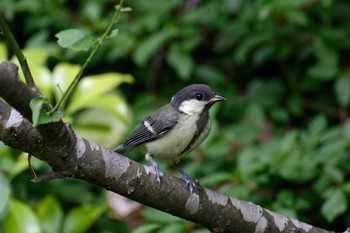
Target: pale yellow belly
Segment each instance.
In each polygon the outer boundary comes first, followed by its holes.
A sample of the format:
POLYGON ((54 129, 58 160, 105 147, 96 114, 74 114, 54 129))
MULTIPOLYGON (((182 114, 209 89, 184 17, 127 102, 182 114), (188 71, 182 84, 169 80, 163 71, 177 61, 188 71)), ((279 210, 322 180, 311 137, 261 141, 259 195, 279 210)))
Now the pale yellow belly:
MULTIPOLYGON (((191 141, 194 136, 197 129, 196 122, 198 117, 187 115, 183 115, 180 117, 188 119, 180 119, 178 125, 172 129, 162 137, 153 141, 146 143, 147 152, 151 154, 151 156, 157 159, 167 160, 174 161, 178 160, 182 153, 191 141)), ((210 128, 210 121, 207 128, 204 131, 199 140, 191 149, 192 150, 198 146, 207 136, 209 132, 210 128)))

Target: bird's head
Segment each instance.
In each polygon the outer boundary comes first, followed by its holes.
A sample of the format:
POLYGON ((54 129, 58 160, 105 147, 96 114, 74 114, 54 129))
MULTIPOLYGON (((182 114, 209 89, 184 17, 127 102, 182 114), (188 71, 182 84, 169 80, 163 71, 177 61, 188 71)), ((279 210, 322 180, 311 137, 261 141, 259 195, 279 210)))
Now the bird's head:
POLYGON ((225 98, 215 93, 209 86, 202 84, 192 84, 178 91, 173 97, 171 101, 172 106, 179 111, 185 113, 189 115, 200 114, 203 112, 208 110, 215 102, 227 100, 225 98))

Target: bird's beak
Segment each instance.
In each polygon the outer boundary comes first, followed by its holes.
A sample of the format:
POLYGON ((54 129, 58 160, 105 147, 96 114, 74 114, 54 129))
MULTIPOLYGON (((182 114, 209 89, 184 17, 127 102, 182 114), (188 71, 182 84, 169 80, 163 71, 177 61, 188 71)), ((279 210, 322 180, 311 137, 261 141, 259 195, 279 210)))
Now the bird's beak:
POLYGON ((220 101, 224 101, 227 99, 225 98, 224 97, 217 94, 214 94, 216 95, 207 102, 210 104, 220 101))

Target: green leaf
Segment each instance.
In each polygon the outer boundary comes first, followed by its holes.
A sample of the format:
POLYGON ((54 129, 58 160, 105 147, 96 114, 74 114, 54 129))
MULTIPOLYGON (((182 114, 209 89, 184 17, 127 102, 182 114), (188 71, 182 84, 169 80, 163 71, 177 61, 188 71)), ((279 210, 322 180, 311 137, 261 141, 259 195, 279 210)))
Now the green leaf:
POLYGON ((193 72, 194 68, 194 63, 190 55, 190 54, 183 52, 178 49, 171 49, 167 54, 167 61, 172 68, 174 69, 179 77, 184 80, 188 80, 193 72))
POLYGON ((232 175, 230 173, 224 172, 218 172, 205 176, 207 177, 202 178, 201 181, 200 181, 203 186, 208 187, 209 187, 220 184, 227 181, 232 178, 232 175))
POLYGON ((4 43, 0 43, 0 63, 2 63, 4 61, 8 60, 8 54, 7 49, 4 43))
POLYGON ((317 115, 319 116, 314 117, 311 121, 308 126, 308 130, 311 135, 317 135, 318 137, 322 136, 323 131, 326 129, 327 125, 327 121, 326 117, 322 115, 317 115))
POLYGON ((61 120, 64 116, 64 112, 60 111, 57 111, 49 115, 49 114, 44 111, 42 111, 37 125, 45 124, 48 123, 53 122, 57 122, 61 120))
POLYGON ((119 32, 119 29, 114 29, 113 31, 112 29, 111 35, 110 33, 109 38, 111 38, 117 36, 119 32))
POLYGON ((345 182, 343 186, 343 190, 347 193, 349 194, 350 192, 350 182, 345 182))
POLYGON ((64 115, 64 113, 60 111, 57 111, 51 114, 43 110, 42 109, 42 105, 47 103, 47 100, 41 97, 36 97, 32 99, 30 103, 30 107, 32 111, 32 118, 33 126, 37 126, 43 124, 45 124, 51 122, 56 122, 60 120, 64 115))
POLYGON ((335 93, 338 100, 343 106, 349 106, 350 100, 350 73, 349 71, 344 75, 340 78, 341 79, 336 80, 334 88, 335 88, 335 93))
POLYGON ((145 40, 140 42, 133 56, 135 63, 141 66, 145 65, 152 55, 156 55, 155 54, 165 43, 168 40, 176 34, 177 30, 173 28, 165 28, 165 29, 161 31, 154 34, 150 37, 145 40))
POLYGON ((144 225, 140 227, 139 227, 133 231, 131 232, 134 233, 153 233, 158 229, 161 227, 157 224, 147 224, 145 225, 144 225))
POLYGON ((347 140, 349 140, 350 138, 350 119, 349 119, 343 124, 342 128, 342 132, 346 139, 347 140))
POLYGON ((60 99, 63 93, 67 90, 69 86, 73 81, 75 77, 78 73, 81 68, 81 66, 68 63, 60 63, 54 67, 52 74, 52 80, 54 87, 54 94, 56 98, 56 100, 60 99))
POLYGON ((295 24, 300 26, 304 26, 308 24, 309 23, 307 15, 302 11, 298 10, 290 10, 292 11, 287 11, 285 15, 286 19, 292 24, 295 24))
POLYGON ((238 155, 238 165, 237 163, 238 171, 240 172, 244 179, 249 178, 249 175, 254 173, 259 166, 260 161, 259 156, 259 154, 256 148, 254 147, 246 147, 246 148, 240 151, 238 155))
POLYGON ((332 222, 334 220, 339 216, 344 213, 347 209, 347 198, 345 194, 345 193, 338 189, 332 192, 331 192, 329 196, 323 204, 321 208, 321 212, 323 216, 327 219, 328 222, 332 222))
POLYGON ((47 101, 44 98, 40 97, 34 97, 30 102, 30 107, 32 111, 32 121, 34 126, 37 126, 39 121, 39 119, 41 115, 42 109, 42 105, 47 101))
POLYGON ((247 120, 249 123, 251 128, 259 131, 264 128, 265 117, 264 110, 260 104, 251 103, 247 108, 246 112, 247 120))
POLYGON ((314 47, 314 51, 317 58, 317 63, 309 68, 308 73, 311 76, 316 79, 321 80, 330 80, 334 78, 338 71, 338 66, 339 60, 338 53, 332 48, 327 46, 325 42, 321 39, 319 38, 315 40, 314 47))
MULTIPOLYGON (((50 72, 49 68, 44 65, 47 60, 49 56, 56 56, 53 52, 46 48, 29 48, 22 51, 25 56, 26 60, 31 71, 32 76, 38 89, 49 99, 51 98, 52 94, 52 84, 50 80, 50 72)), ((16 57, 14 55, 11 59, 11 61, 18 65, 19 68, 22 69, 16 57)), ((23 72, 19 72, 21 79, 24 80, 23 72)))
POLYGON ((7 207, 10 195, 10 189, 9 182, 6 178, 1 172, 0 174, 0 210, 0 218, 3 216, 6 210, 6 206, 7 207))
POLYGON ((5 216, 3 224, 4 224, 4 226, 5 232, 28 233, 28 232, 33 233, 39 233, 41 232, 39 222, 37 217, 34 213, 29 207, 28 205, 16 200, 11 200, 9 204, 9 212, 7 216, 5 216))
POLYGON ((72 95, 71 100, 68 105, 66 109, 67 114, 70 114, 76 111, 87 107, 93 105, 94 102, 98 101, 98 99, 107 94, 122 83, 132 83, 134 80, 132 76, 118 73, 106 73, 98 75, 84 77, 80 82, 72 95))
POLYGON ((121 10, 121 12, 131 12, 132 10, 132 8, 130 7, 123 7, 121 10))
POLYGON ((66 48, 73 49, 71 50, 81 51, 81 50, 85 51, 89 50, 92 45, 94 41, 92 37, 87 35, 80 30, 76 29, 70 29, 59 32, 55 35, 58 39, 58 43, 61 47, 66 48))
POLYGON ((87 231, 98 218, 108 209, 107 205, 85 205, 76 208, 69 212, 64 222, 63 233, 76 233, 87 232, 87 231))
POLYGON ((28 169, 28 154, 23 152, 23 153, 20 154, 15 161, 14 160, 13 166, 9 172, 8 175, 9 178, 12 179, 27 169, 28 169))
POLYGON ((198 229, 200 230, 196 230, 191 233, 212 233, 207 229, 198 229))
MULTIPOLYGON (((111 147, 115 146, 116 141, 120 141, 123 140, 122 136, 124 131, 127 129, 127 125, 122 123, 121 121, 116 120, 116 116, 102 108, 90 108, 80 113, 74 124, 72 126, 75 132, 79 135, 89 140, 97 143, 102 145, 106 147, 111 147)), ((113 103, 110 104, 113 105, 113 103)))
POLYGON ((170 224, 162 228, 161 231, 163 233, 181 233, 186 232, 186 230, 184 224, 174 223, 176 224, 170 224))
POLYGON ((179 221, 181 219, 177 217, 164 212, 160 211, 156 209, 151 208, 147 207, 149 208, 145 208, 142 213, 143 215, 148 221, 153 222, 159 223, 168 224, 179 221))
POLYGON ((323 175, 327 176, 334 182, 339 183, 337 184, 343 183, 344 179, 344 176, 341 170, 333 166, 329 165, 327 166, 326 166, 324 170, 323 175))
POLYGON ((59 233, 60 231, 63 217, 63 213, 60 205, 56 198, 52 196, 47 196, 35 207, 37 215, 40 220, 40 224, 43 231, 43 232, 50 233, 59 233))
POLYGON ((298 133, 296 130, 293 130, 287 133, 287 134, 283 136, 280 142, 280 149, 282 153, 288 153, 292 151, 293 147, 295 147, 296 146, 298 133))

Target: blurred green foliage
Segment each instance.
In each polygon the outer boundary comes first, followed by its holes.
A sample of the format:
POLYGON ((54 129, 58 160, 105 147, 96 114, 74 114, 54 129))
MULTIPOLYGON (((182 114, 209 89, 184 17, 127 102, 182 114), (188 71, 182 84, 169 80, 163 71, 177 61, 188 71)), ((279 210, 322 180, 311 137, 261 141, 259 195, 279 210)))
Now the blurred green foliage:
MULTIPOLYGON (((168 102, 172 94, 185 85, 192 83, 206 83, 229 100, 212 108, 213 128, 209 137, 198 150, 183 158, 182 167, 205 186, 235 197, 251 201, 264 207, 326 229, 342 232, 350 223, 350 209, 348 204, 350 189, 350 121, 348 115, 350 103, 350 48, 349 1, 311 0, 226 0, 208 1, 150 0, 146 1, 125 1, 132 11, 123 13, 118 25, 118 34, 103 45, 86 73, 90 76, 112 72, 129 73, 136 79, 135 85, 123 85, 117 90, 125 95, 134 112, 134 123, 126 122, 131 127, 157 107, 168 102)), ((32 227, 43 232, 56 232, 54 228, 48 229, 42 224, 50 220, 61 226, 57 232, 111 232, 117 228, 122 232, 128 232, 126 225, 135 227, 129 220, 119 221, 113 220, 106 214, 110 211, 103 207, 106 203, 104 192, 91 184, 70 180, 54 181, 37 185, 30 184, 30 172, 24 171, 26 159, 20 152, 6 149, 1 145, 0 163, 1 173, 0 208, 5 208, 0 219, 13 218, 11 208, 21 208, 22 217, 42 225, 32 227), (79 222, 79 214, 85 215, 89 222, 81 230, 74 231, 74 223, 79 222), (44 219, 42 212, 48 202, 56 207, 44 219)), ((56 79, 49 75, 45 80, 55 84, 64 77, 74 78, 69 70, 74 69, 74 64, 82 64, 87 53, 60 49, 55 40, 55 35, 61 31, 75 28, 92 37, 102 34, 114 13, 111 1, 105 0, 70 1, 66 0, 23 0, 17 1, 3 0, 2 11, 21 46, 28 49, 49 52, 49 56, 38 62, 50 73, 58 73, 56 79), (60 74, 60 67, 67 71, 67 76, 60 74)), ((145 208, 139 214, 143 219, 139 227, 133 232, 207 232, 198 227, 167 215, 159 214, 156 210, 145 208)), ((108 119, 96 117, 98 109, 88 119, 98 119, 108 125, 84 135, 94 137, 115 122, 120 122, 121 118, 115 115, 108 119)), ((88 106, 83 106, 68 119, 78 128, 78 118, 90 111, 88 106)), ((38 174, 47 171, 47 166, 34 161, 38 174)), ((130 156, 142 161, 142 152, 136 151, 130 156)), ((76 94, 76 99, 87 98, 85 90, 76 94)), ((113 145, 118 144, 123 136, 116 130, 118 138, 113 145)), ((12 228, 10 220, 0 231, 12 228)), ((0 58, 4 58, 4 48, 0 46, 0 58)), ((75 110, 67 104, 66 111, 75 110)), ((162 170, 168 170, 166 164, 162 164, 162 170)), ((95 102, 94 107, 106 105, 95 102)), ((95 95, 90 101, 98 101, 95 95)))

